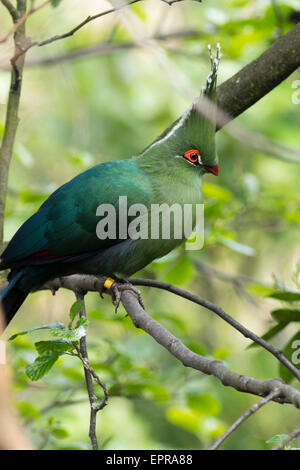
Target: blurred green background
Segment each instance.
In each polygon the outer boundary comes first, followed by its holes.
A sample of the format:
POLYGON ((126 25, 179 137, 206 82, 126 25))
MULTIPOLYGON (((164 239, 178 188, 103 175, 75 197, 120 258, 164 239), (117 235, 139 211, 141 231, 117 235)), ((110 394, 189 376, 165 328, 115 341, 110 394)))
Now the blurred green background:
MULTIPOLYGON (((138 153, 184 111, 205 80, 209 67, 207 45, 221 43, 223 58, 220 66, 219 83, 230 77, 271 45, 279 35, 291 30, 298 1, 244 0, 209 1, 200 3, 186 1, 169 6, 159 0, 148 0, 92 22, 70 38, 29 51, 24 77, 17 142, 10 170, 5 232, 5 240, 9 240, 17 229, 54 189, 85 169, 99 162, 129 157, 138 153), (85 56, 48 65, 37 62, 103 43, 128 45, 113 52, 85 56), (158 41, 148 38, 174 34, 180 36, 158 41)), ((300 219, 299 165, 279 161, 238 142, 223 131, 216 134, 220 163, 220 177, 205 176, 205 246, 199 253, 178 249, 165 259, 153 263, 138 275, 171 282, 216 303, 250 329, 261 335, 274 324, 270 311, 285 306, 282 302, 264 297, 264 286, 299 289, 297 266, 300 256, 298 240, 300 219)), ((89 322, 88 345, 92 365, 110 390, 110 404, 99 413, 97 430, 101 448, 109 449, 203 449, 213 442, 256 398, 223 386, 215 379, 185 368, 145 334, 135 329, 122 308, 115 314, 109 297, 103 300, 91 292, 86 299, 89 322)), ((37 332, 29 336, 21 336, 11 344, 10 354, 16 386, 16 406, 35 445, 44 449, 88 448, 89 409, 81 365, 77 359, 63 355, 45 378, 33 383, 25 375, 25 367, 37 357, 33 342, 50 337, 44 332, 37 332)), ((262 379, 278 376, 278 362, 269 354, 259 348, 247 350, 248 341, 212 313, 167 293, 144 288, 143 295, 148 312, 193 350, 207 356, 223 359, 232 370, 262 379)), ((300 79, 297 72, 236 120, 243 125, 285 145, 299 147, 300 105, 292 104, 293 82, 300 79)), ((229 449, 268 449, 267 440, 275 434, 289 433, 300 421, 294 408, 271 403, 259 412, 230 437, 222 447, 229 449)), ((56 8, 46 7, 28 19, 27 32, 35 41, 68 31, 87 16, 109 8, 111 2, 64 0, 56 8)), ((49 292, 40 292, 30 296, 10 326, 8 334, 43 323, 67 320, 69 309, 74 300, 72 293, 60 290, 53 298, 49 292)), ((9 74, 6 70, 12 53, 12 41, 0 45, 0 136, 3 131, 6 99, 9 85, 9 74)), ((297 331, 297 324, 291 323, 273 342, 281 348, 297 331)), ((1 37, 11 27, 9 16, 2 5, 0 11, 1 37)))

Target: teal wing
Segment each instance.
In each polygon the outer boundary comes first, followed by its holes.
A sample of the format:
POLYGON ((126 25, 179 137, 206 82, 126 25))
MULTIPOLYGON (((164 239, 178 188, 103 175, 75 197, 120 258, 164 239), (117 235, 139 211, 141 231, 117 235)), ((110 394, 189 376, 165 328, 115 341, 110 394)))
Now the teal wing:
POLYGON ((148 179, 141 169, 137 168, 133 159, 100 164, 82 173, 55 191, 43 204, 38 211, 23 224, 14 236, 2 255, 2 261, 7 266, 32 257, 47 260, 79 255, 106 248, 120 242, 119 238, 100 240, 96 234, 96 226, 100 219, 96 214, 97 208, 100 204, 112 204, 117 210, 120 196, 127 196, 128 204, 141 203, 148 207, 151 199, 151 190, 148 179))

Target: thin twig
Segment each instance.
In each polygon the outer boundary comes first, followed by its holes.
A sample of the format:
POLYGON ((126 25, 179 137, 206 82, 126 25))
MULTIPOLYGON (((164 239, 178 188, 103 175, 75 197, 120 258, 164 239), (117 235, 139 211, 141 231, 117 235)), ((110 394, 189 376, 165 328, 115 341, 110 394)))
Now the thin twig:
POLYGON ((38 46, 43 46, 51 43, 71 36, 80 29, 87 24, 92 21, 96 19, 117 11, 129 6, 135 3, 142 1, 143 0, 132 0, 128 2, 116 7, 97 14, 90 16, 89 16, 83 21, 75 27, 66 33, 60 35, 56 35, 45 40, 38 42, 37 43, 38 46))
POLYGON ((210 264, 206 263, 197 260, 193 262, 195 266, 199 272, 201 271, 205 276, 209 276, 214 277, 222 281, 227 282, 232 284, 237 294, 244 298, 253 305, 258 306, 258 303, 254 297, 249 294, 245 288, 244 285, 248 283, 258 283, 264 286, 264 284, 257 281, 245 275, 233 275, 216 268, 210 264))
MULTIPOLYGON (((105 11, 88 17, 83 21, 71 30, 66 33, 60 35, 56 35, 42 41, 33 41, 29 40, 25 46, 20 48, 14 58, 15 60, 26 54, 27 51, 35 46, 43 46, 54 42, 74 35, 77 31, 90 22, 96 19, 117 11, 138 2, 142 1, 144 0, 132 0, 115 8, 113 8, 105 11)), ((37 8, 32 7, 26 14, 26 11, 20 19, 19 15, 14 26, 0 41, 0 42, 5 42, 12 33, 16 33, 21 26, 25 24, 28 17, 29 16, 42 8, 53 0, 47 0, 37 8)))
POLYGON ((0 40, 0 44, 6 42, 9 37, 16 32, 19 27, 26 22, 29 16, 38 11, 53 1, 54 0, 47 0, 37 7, 34 7, 34 0, 31 0, 31 6, 29 10, 20 18, 18 20, 18 16, 17 18, 14 25, 7 34, 3 36, 0 40))
POLYGON ((258 411, 258 410, 271 401, 276 397, 278 397, 281 393, 276 389, 270 393, 259 402, 255 404, 238 418, 220 437, 216 440, 209 450, 217 450, 226 439, 242 424, 245 420, 258 411))
MULTIPOLYGON (((227 282, 240 285, 241 284, 254 283, 254 281, 257 285, 259 282, 252 278, 248 276, 242 274, 238 275, 233 275, 219 269, 207 263, 197 260, 198 261, 194 261, 194 265, 195 265, 197 269, 202 271, 206 274, 213 276, 225 282, 227 282)), ((263 283, 259 283, 261 284, 263 285, 263 283)))
MULTIPOLYGON (((52 57, 33 58, 26 60, 25 67, 45 66, 49 66, 93 55, 97 55, 110 54, 110 53, 135 48, 142 47, 141 43, 139 43, 132 41, 121 43, 114 43, 110 41, 76 49, 64 54, 59 55, 52 57)), ((156 34, 152 36, 143 38, 143 41, 165 41, 169 39, 199 37, 200 33, 192 29, 185 29, 183 30, 162 34, 156 34)))
MULTIPOLYGON (((96 427, 97 413, 107 405, 109 396, 108 391, 106 386, 99 378, 95 372, 91 367, 89 362, 86 342, 86 338, 84 335, 80 340, 80 344, 79 348, 75 343, 74 345, 77 354, 76 354, 83 364, 87 389, 90 403, 90 421, 89 436, 91 440, 93 450, 97 450, 99 449, 96 432, 96 427), (96 395, 95 395, 93 379, 95 380, 97 384, 101 387, 104 393, 104 399, 99 403, 96 395)), ((79 300, 84 300, 84 296, 81 292, 77 291, 76 294, 76 298, 79 300)), ((80 317, 86 317, 86 311, 84 304, 80 313, 80 317)))

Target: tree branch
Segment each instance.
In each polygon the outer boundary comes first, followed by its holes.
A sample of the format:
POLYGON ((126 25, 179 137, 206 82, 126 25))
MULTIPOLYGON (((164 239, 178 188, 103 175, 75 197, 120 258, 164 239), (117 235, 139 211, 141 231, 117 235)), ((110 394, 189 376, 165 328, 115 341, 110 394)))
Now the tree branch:
MULTIPOLYGON (((281 351, 249 330, 228 314, 220 307, 207 300, 171 284, 152 279, 130 278, 130 284, 137 286, 143 286, 152 287, 167 291, 186 299, 211 311, 216 314, 238 331, 245 337, 250 339, 269 352, 280 362, 300 381, 300 371, 283 355, 281 351)), ((53 294, 61 287, 71 290, 75 292, 82 291, 86 292, 91 291, 102 292, 104 282, 106 278, 102 276, 80 275, 73 275, 65 277, 57 278, 47 283, 39 289, 47 289, 51 290, 53 294)), ((0 293, 3 288, 6 286, 1 286, 0 293)))
POLYGON ((212 375, 219 379, 223 385, 232 387, 238 391, 249 393, 260 396, 265 396, 274 391, 279 392, 279 396, 272 400, 281 403, 292 403, 295 407, 300 408, 300 391, 284 383, 279 379, 272 379, 263 381, 247 376, 235 373, 228 369, 222 361, 210 359, 199 355, 193 352, 188 348, 176 337, 144 311, 134 295, 129 291, 123 291, 121 297, 122 303, 126 311, 131 318, 136 328, 141 328, 153 337, 153 339, 167 350, 185 366, 202 372, 207 375, 212 375))
MULTIPOLYGON (((223 385, 230 386, 239 391, 249 393, 260 396, 264 396, 278 388, 281 397, 273 400, 282 403, 291 403, 300 409, 300 391, 286 384, 279 379, 271 379, 263 381, 243 375, 235 373, 228 369, 223 362, 206 358, 194 353, 185 346, 181 341, 169 332, 161 325, 150 317, 142 308, 135 296, 126 291, 122 293, 121 300, 127 313, 131 316, 134 324, 150 334, 153 338, 186 366, 191 367, 208 375, 213 375, 221 381, 223 385)), ((210 302, 169 284, 163 283, 155 280, 134 278, 129 281, 134 285, 145 285, 160 288, 176 294, 203 306, 216 313, 235 327, 242 332, 244 329, 246 333, 244 336, 249 337, 261 345, 266 342, 245 328, 233 319, 221 309, 210 302)), ((99 277, 84 275, 74 275, 66 277, 57 278, 41 287, 41 289, 51 290, 53 294, 60 288, 65 288, 75 292, 85 292, 89 291, 100 292, 103 290, 104 277, 99 277)), ((272 346, 267 343, 267 349, 271 352, 272 346)), ((2 289, 6 286, 1 286, 0 293, 2 289)), ((289 361, 285 358, 288 364, 290 366, 289 361)))
MULTIPOLYGON (((136 297, 131 291, 126 290, 121 292, 121 301, 127 313, 131 318, 135 327, 142 329, 150 335, 153 339, 167 350, 186 367, 190 367, 207 375, 212 375, 218 379, 225 386, 229 386, 240 392, 252 394, 265 397, 272 394, 271 399, 278 403, 286 403, 291 404, 300 409, 300 391, 293 387, 286 384, 280 379, 276 378, 264 380, 259 380, 252 377, 236 373, 232 371, 220 360, 215 360, 198 355, 185 346, 182 342, 159 323, 147 314, 140 304, 136 297), (277 392, 274 396, 272 392, 277 392)), ((69 289, 76 293, 91 291, 102 292, 103 284, 105 278, 101 277, 73 275, 67 277, 57 278, 43 286, 41 289, 49 289, 54 293, 61 287, 69 289)), ((196 302, 214 311, 219 308, 208 302, 173 286, 163 283, 164 287, 160 286, 158 281, 138 279, 132 279, 132 284, 139 285, 148 285, 152 284, 156 287, 163 288, 171 292, 173 287, 175 293, 196 302), (181 294, 177 293, 181 290, 181 294)), ((91 372, 84 360, 85 367, 91 372)))
MULTIPOLYGON (((189 292, 179 288, 171 284, 152 279, 130 278, 131 285, 152 287, 164 290, 179 296, 199 305, 211 311, 216 314, 238 331, 245 337, 250 339, 269 352, 280 362, 300 381, 300 371, 283 355, 281 351, 242 325, 236 320, 228 314, 220 307, 207 300, 189 292)), ((56 278, 42 286, 38 290, 50 289, 53 294, 61 287, 68 289, 74 292, 86 292, 91 291, 102 292, 104 282, 106 278, 102 276, 80 275, 71 275, 71 276, 56 278)), ((0 287, 0 293, 5 288, 5 284, 0 287)))
POLYGON ((293 29, 286 34, 280 37, 277 41, 255 60, 247 65, 232 77, 220 85, 217 89, 218 107, 229 115, 228 119, 233 119, 241 114, 277 86, 291 74, 300 66, 300 22, 293 29))
POLYGON ((155 287, 170 292, 193 302, 204 307, 213 312, 240 332, 244 337, 249 338, 271 353, 275 357, 288 369, 289 369, 296 378, 300 381, 300 372, 282 353, 282 352, 263 339, 259 337, 246 328, 225 312, 222 308, 217 306, 211 302, 198 296, 170 284, 155 280, 149 279, 144 279, 134 278, 130 280, 133 285, 155 287))
MULTIPOLYGON (((248 64, 232 77, 217 87, 217 130, 219 130, 232 120, 237 117, 271 91, 294 72, 300 65, 300 22, 293 29, 286 34, 282 36, 270 47, 256 59, 248 64)), ((212 111, 212 104, 206 103, 202 100, 201 106, 198 111, 205 115, 210 115, 212 111)), ((242 141, 244 139, 245 133, 240 127, 231 132, 242 141)), ((181 116, 166 129, 156 140, 159 140, 173 128, 183 116, 181 116)), ((269 152, 272 152, 272 144, 268 139, 264 139, 264 141, 258 142, 259 146, 270 147, 269 152)), ((256 139, 258 133, 253 133, 252 138, 256 139)), ((286 149, 282 146, 280 146, 283 153, 286 149)))
POLYGON ((1 0, 1 3, 5 6, 12 18, 13 22, 17 22, 19 18, 18 12, 17 10, 10 1, 11 0, 1 0))
MULTIPOLYGON (((22 81, 22 77, 24 64, 24 55, 19 53, 23 50, 23 45, 26 41, 25 32, 25 22, 16 31, 14 35, 15 54, 12 60, 11 80, 6 113, 4 133, 0 149, 0 251, 3 243, 3 233, 4 219, 6 200, 7 184, 9 167, 12 155, 15 137, 19 120, 18 115, 22 81)), ((17 5, 17 10, 18 18, 26 13, 26 0, 18 0, 17 5)), ((10 11, 10 3, 6 1, 4 4, 10 11)))

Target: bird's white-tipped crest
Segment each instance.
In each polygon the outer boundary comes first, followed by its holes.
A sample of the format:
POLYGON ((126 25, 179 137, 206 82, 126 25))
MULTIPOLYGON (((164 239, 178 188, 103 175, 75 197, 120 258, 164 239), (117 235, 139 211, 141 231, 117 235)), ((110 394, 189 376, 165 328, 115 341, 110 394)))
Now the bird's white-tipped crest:
MULTIPOLYGON (((192 106, 186 110, 186 111, 178 121, 165 133, 150 145, 147 149, 148 151, 153 147, 166 141, 176 134, 177 134, 179 130, 185 127, 187 123, 194 119, 194 112, 199 113, 197 109, 202 96, 204 95, 213 101, 215 101, 215 93, 216 87, 217 75, 220 59, 222 54, 220 52, 221 48, 219 43, 217 43, 216 52, 215 58, 213 55, 212 50, 212 46, 208 43, 208 47, 211 65, 211 69, 206 79, 206 83, 201 88, 201 93, 195 96, 192 106)), ((215 132, 215 125, 210 121, 212 120, 207 120, 206 128, 210 127, 214 128, 213 132, 215 132)))

